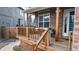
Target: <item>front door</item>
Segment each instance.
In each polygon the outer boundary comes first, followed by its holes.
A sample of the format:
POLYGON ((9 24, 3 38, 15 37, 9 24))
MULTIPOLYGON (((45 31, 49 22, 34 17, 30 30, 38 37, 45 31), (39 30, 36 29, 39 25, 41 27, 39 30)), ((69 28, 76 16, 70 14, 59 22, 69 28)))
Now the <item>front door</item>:
POLYGON ((63 20, 63 36, 67 36, 66 37, 69 35, 69 31, 73 31, 74 25, 74 9, 66 9, 65 11, 64 9, 63 20))

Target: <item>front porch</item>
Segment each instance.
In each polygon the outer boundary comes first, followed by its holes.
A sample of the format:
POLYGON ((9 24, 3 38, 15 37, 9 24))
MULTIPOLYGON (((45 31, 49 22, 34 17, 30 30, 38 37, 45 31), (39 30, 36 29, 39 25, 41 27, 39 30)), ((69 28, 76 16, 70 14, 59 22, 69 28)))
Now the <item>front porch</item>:
MULTIPOLYGON (((37 27, 38 28, 49 28, 53 26, 55 31, 54 37, 51 37, 51 34, 49 34, 50 37, 49 42, 50 40, 49 46, 51 46, 61 50, 71 50, 70 44, 72 47, 72 43, 70 39, 72 39, 70 37, 70 33, 73 33, 73 27, 74 29, 73 24, 75 22, 71 23, 73 22, 69 22, 71 21, 66 19, 69 19, 70 15, 72 14, 73 17, 74 13, 71 13, 74 11, 75 13, 75 8, 73 7, 63 7, 65 8, 61 7, 59 8, 58 6, 57 8, 55 7, 41 9, 41 6, 40 8, 28 10, 26 11, 27 15, 27 26, 37 27), (35 18, 34 23, 35 23, 34 26, 32 25, 34 24, 31 25, 30 26, 31 23, 31 15, 34 14, 35 14, 35 18), (44 19, 45 15, 44 15, 45 13, 48 17, 48 13, 50 16, 49 17, 51 18, 46 18, 50 21, 44 21, 44 19), (44 17, 43 15, 43 22, 44 22, 43 25, 41 25, 42 23, 42 19, 40 19, 40 17, 43 13, 44 17), (50 22, 48 23, 50 24, 47 23, 48 25, 45 24, 45 22, 50 22), (70 26, 71 25, 73 26, 70 26)), ((74 19, 74 18, 75 17, 71 18, 74 19)))
MULTIPOLYGON (((34 51, 39 50, 52 51, 50 50, 55 51, 61 51, 59 50, 63 51, 67 51, 72 50, 72 42, 73 40, 71 36, 73 34, 70 34, 74 31, 67 31, 68 27, 67 28, 66 27, 66 26, 68 22, 67 21, 64 27, 63 26, 63 18, 66 18, 64 17, 63 16, 64 11, 62 10, 67 9, 73 9, 71 8, 65 8, 61 7, 63 8, 56 7, 58 8, 53 7, 55 8, 51 8, 45 9, 47 8, 41 8, 47 10, 44 12, 43 11, 41 12, 38 12, 42 9, 38 8, 40 9, 37 8, 37 11, 35 8, 33 12, 33 10, 29 11, 27 11, 27 26, 23 27, 16 27, 16 31, 15 29, 12 34, 15 33, 14 36, 21 41, 21 42, 20 46, 25 49, 28 50, 32 51, 33 50, 34 51), (46 12, 50 12, 50 16, 46 15, 44 15, 42 19, 39 20, 38 15, 42 13, 45 13, 46 12), (35 14, 35 24, 37 25, 31 24, 31 15, 34 14, 35 14), (66 28, 65 30, 63 31, 68 33, 65 34, 69 34, 67 36, 67 38, 62 38, 62 34, 63 30, 62 28, 66 28), (53 35, 55 36, 51 37, 51 35, 50 30, 49 32, 50 27, 52 27, 53 25, 55 32, 53 35), (43 25, 40 24, 43 23, 43 25), (45 23, 44 21, 45 19, 45 23), (51 21, 48 21, 49 20, 51 21)), ((68 18, 64 19, 64 20, 68 20, 66 19, 68 18)), ((12 32, 11 30, 10 33, 12 32)), ((10 28, 9 29, 10 31, 10 28)))
MULTIPOLYGON (((69 42, 70 39, 69 37, 69 40, 61 39, 59 40, 61 41, 55 41, 55 37, 51 38, 50 35, 49 31, 47 30, 49 29, 43 29, 31 27, 19 27, 13 28, 13 27, 9 29, 11 29, 9 32, 6 33, 10 34, 6 36, 8 37, 5 37, 6 41, 4 39, 3 42, 4 40, 6 44, 7 42, 8 41, 13 38, 13 39, 17 39, 15 40, 19 39, 20 43, 21 44, 17 46, 19 46, 25 50, 26 51, 38 50, 39 52, 39 50, 43 51, 47 51, 45 50, 50 51, 69 51, 70 49, 69 44, 70 46, 70 41, 69 42), (14 34, 11 34, 12 33, 14 34)), ((1 49, 6 50, 7 49, 8 51, 8 48, 4 47, 9 45, 4 44, 6 45, 1 49)), ((12 48, 14 46, 13 44, 12 48)), ((8 28, 6 28, 8 29, 10 28, 8 28)))
POLYGON ((47 51, 45 50, 50 51, 67 51, 71 50, 70 45, 71 44, 70 41, 71 38, 68 39, 70 40, 60 39, 60 41, 55 41, 55 38, 51 38, 49 33, 48 30, 49 29, 43 29, 30 27, 26 27, 22 28, 24 27, 20 27, 15 30, 17 30, 17 34, 16 37, 21 41, 21 45, 20 46, 28 51, 37 50, 37 51, 40 50, 45 51, 43 50, 47 51), (27 33, 29 34, 26 34, 27 33))

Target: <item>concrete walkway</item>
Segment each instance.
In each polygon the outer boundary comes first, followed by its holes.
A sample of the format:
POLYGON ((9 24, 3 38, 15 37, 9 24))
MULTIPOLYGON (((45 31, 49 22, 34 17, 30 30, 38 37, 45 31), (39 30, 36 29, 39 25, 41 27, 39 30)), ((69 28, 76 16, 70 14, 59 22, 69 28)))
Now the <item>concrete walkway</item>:
MULTIPOLYGON (((16 45, 19 45, 20 43, 20 41, 18 40, 14 40, 16 41, 8 41, 4 43, 8 43, 8 44, 4 46, 4 47, 0 49, 0 51, 13 51, 13 47, 16 45)), ((3 42, 2 44, 4 44, 3 42)))

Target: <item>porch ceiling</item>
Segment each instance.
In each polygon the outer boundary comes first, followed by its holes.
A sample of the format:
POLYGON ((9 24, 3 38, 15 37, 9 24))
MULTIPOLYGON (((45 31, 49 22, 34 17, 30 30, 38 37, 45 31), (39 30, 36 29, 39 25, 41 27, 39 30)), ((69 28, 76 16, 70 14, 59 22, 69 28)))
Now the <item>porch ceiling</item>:
POLYGON ((44 9, 51 8, 49 7, 33 7, 35 8, 31 8, 24 11, 24 13, 31 13, 39 11, 44 9))

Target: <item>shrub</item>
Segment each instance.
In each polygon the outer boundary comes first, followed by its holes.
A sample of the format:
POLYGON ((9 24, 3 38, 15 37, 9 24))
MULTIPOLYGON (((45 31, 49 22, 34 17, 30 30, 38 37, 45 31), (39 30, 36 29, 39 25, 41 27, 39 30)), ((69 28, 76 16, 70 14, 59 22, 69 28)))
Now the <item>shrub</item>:
POLYGON ((15 51, 25 51, 19 46, 14 46, 13 49, 15 51))

